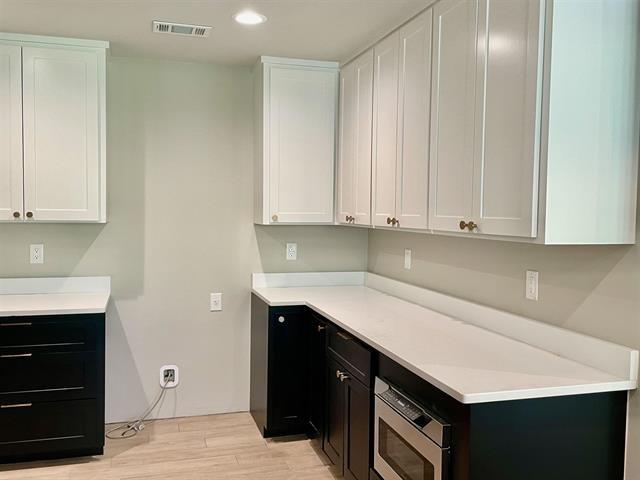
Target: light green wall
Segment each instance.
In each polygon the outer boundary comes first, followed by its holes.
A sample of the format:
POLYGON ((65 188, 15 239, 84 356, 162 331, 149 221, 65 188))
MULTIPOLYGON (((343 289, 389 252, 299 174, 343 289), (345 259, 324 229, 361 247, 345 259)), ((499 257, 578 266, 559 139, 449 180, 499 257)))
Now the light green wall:
POLYGON ((322 270, 365 270, 367 232, 331 227, 254 227, 252 220, 252 142, 251 81, 249 69, 183 63, 112 59, 108 71, 108 223, 104 225, 0 225, 0 276, 112 275, 113 300, 109 308, 107 334, 107 419, 127 419, 140 413, 158 391, 158 369, 162 364, 177 364, 181 369, 181 386, 168 395, 160 413, 164 416, 179 416, 248 409, 249 367, 249 303, 250 275, 253 271, 322 270), (28 264, 29 243, 45 244, 45 264, 28 264), (224 312, 208 312, 209 292, 223 291, 224 312), (299 261, 285 261, 285 242, 298 242, 299 261))

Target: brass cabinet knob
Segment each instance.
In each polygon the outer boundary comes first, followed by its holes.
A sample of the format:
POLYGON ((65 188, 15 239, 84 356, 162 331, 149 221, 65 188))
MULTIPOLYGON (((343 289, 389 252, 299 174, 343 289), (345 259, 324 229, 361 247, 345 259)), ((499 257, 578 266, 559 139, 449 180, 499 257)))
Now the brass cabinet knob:
POLYGON ((325 330, 326 328, 326 326, 324 325, 319 325, 321 324, 317 325, 317 332, 319 333, 325 330))
POLYGON ((400 224, 399 220, 395 219, 395 218, 394 216, 393 222, 394 226, 398 226, 399 228, 399 222, 400 224))
POLYGON ((29 211, 29 212, 26 213, 26 217, 28 218, 32 218, 33 217, 33 213, 29 211))
POLYGON ((354 222, 355 219, 356 218, 350 215, 348 215, 345 217, 345 221, 348 223, 350 223, 354 222))
POLYGON ((470 232, 478 228, 478 225, 474 222, 473 221, 465 222, 463 219, 459 224, 460 229, 463 230, 467 229, 470 232))
POLYGON ((395 217, 393 220, 391 217, 387 217, 387 224, 391 225, 395 224, 395 217))
POLYGON ((13 217, 17 219, 18 218, 20 217, 20 212, 16 211, 14 212, 13 213, 13 217))
POLYGON ((275 222, 279 221, 278 220, 278 215, 276 214, 275 213, 272 217, 272 221, 275 222))

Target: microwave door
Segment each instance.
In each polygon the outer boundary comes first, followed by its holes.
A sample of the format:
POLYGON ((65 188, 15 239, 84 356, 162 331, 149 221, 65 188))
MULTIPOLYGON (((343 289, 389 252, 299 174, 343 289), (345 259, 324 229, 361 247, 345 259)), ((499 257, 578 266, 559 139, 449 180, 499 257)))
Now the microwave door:
POLYGON ((442 467, 443 463, 443 450, 383 401, 375 397, 375 437, 374 442, 375 450, 374 467, 384 480, 444 480, 442 467))

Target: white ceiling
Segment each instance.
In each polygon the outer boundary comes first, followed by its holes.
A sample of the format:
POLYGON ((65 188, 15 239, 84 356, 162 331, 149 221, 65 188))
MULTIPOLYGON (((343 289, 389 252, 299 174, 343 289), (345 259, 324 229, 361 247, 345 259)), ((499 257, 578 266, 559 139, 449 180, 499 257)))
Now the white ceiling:
POLYGON ((170 0, 0 0, 0 31, 106 40, 111 41, 111 55, 144 57, 250 65, 261 55, 286 56, 326 60, 344 60, 429 4, 429 0, 170 0), (151 33, 151 24, 153 20, 210 25, 214 27, 209 38, 195 38, 151 33), (249 7, 268 17, 268 22, 260 26, 248 27, 236 24, 231 17, 235 12, 249 7))

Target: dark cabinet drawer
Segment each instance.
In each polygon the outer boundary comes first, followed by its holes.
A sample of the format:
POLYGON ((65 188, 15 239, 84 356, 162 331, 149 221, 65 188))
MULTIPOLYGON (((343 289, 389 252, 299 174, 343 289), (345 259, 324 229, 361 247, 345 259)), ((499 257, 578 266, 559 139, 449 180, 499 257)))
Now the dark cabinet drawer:
POLYGON ((0 403, 0 460, 6 461, 45 454, 53 456, 79 451, 101 453, 102 449, 104 428, 104 412, 97 400, 75 400, 69 401, 15 404, 0 403))
POLYGON ((54 316, 22 317, 12 317, 0 318, 0 353, 11 353, 12 348, 35 347, 57 350, 61 348, 68 350, 96 350, 97 340, 102 338, 104 330, 104 314, 84 314, 82 315, 54 316))
POLYGON ((336 355, 344 366, 353 376, 366 385, 372 385, 373 379, 371 374, 372 352, 367 347, 351 335, 336 327, 331 326, 329 331, 328 348, 336 355))
POLYGON ((98 386, 96 353, 92 352, 39 352, 16 351, 10 354, 0 354, 0 402, 8 401, 37 400, 56 400, 76 398, 87 398, 94 397, 103 390, 103 385, 98 386))

